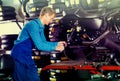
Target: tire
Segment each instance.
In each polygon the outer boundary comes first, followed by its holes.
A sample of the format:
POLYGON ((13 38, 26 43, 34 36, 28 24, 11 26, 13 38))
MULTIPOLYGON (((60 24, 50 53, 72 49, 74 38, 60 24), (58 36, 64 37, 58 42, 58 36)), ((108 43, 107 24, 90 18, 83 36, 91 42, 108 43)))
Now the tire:
POLYGON ((12 73, 14 69, 14 60, 13 59, 10 55, 4 54, 0 56, 0 73, 2 73, 8 75, 12 73))
POLYGON ((11 17, 13 16, 8 16, 6 17, 0 17, 0 21, 10 20, 15 19, 17 18, 15 16, 11 17))
POLYGON ((89 9, 98 9, 99 2, 97 1, 99 0, 91 0, 91 4, 89 5, 89 9))
POLYGON ((88 5, 87 0, 81 0, 81 4, 83 9, 86 10, 90 9, 89 8, 88 5))
POLYGON ((2 12, 2 15, 0 15, 1 16, 4 18, 9 18, 16 17, 16 13, 14 12, 2 12))
POLYGON ((40 12, 43 7, 48 6, 48 2, 38 2, 36 3, 27 3, 26 6, 26 10, 27 14, 31 17, 34 17, 33 12, 35 15, 36 16, 38 16, 38 13, 40 13, 40 12), (37 14, 37 15, 36 15, 36 14, 37 14))
POLYGON ((65 3, 60 2, 62 3, 57 3, 53 4, 53 8, 54 10, 59 9, 59 12, 56 11, 56 13, 63 13, 61 12, 65 11, 66 7, 65 3))
POLYGON ((6 16, 15 16, 17 14, 15 12, 9 11, 10 12, 5 11, 1 13, 3 14, 1 16, 5 17, 6 16))
POLYGON ((1 36, 0 38, 0 50, 1 48, 1 36))
POLYGON ((33 0, 33 3, 38 3, 43 2, 47 2, 49 0, 33 0))
POLYGON ((9 11, 14 12, 15 10, 15 8, 10 6, 1 6, 2 10, 1 8, 1 11, 6 12, 4 11, 9 12, 9 11))
POLYGON ((1 36, 1 40, 6 39, 4 40, 9 39, 17 39, 18 35, 19 34, 6 34, 8 35, 3 35, 1 36))
POLYGON ((0 15, 0 21, 9 20, 16 19, 16 14, 11 14, 13 15, 0 15))
POLYGON ((14 41, 17 39, 18 35, 17 34, 13 34, 11 35, 2 35, 1 38, 1 48, 5 50, 11 50, 14 44, 14 41))
POLYGON ((33 17, 38 17, 39 16, 39 12, 33 12, 28 14, 30 15, 28 16, 33 17))
POLYGON ((14 68, 14 61, 11 56, 7 54, 4 54, 0 56, 0 81, 11 81, 12 79, 11 75, 12 75, 14 68))
POLYGON ((2 5, 2 1, 0 0, 0 5, 2 5))
POLYGON ((13 41, 17 39, 12 39, 10 40, 3 40, 2 39, 1 44, 13 44, 15 42, 13 41))
POLYGON ((1 47, 2 49, 7 50, 11 50, 14 44, 2 44, 1 47))
POLYGON ((35 12, 31 10, 33 9, 31 8, 35 8, 37 10, 35 11, 40 11, 43 7, 48 5, 48 3, 44 2, 46 3, 40 2, 42 3, 33 3, 28 5, 27 10, 29 12, 35 12))

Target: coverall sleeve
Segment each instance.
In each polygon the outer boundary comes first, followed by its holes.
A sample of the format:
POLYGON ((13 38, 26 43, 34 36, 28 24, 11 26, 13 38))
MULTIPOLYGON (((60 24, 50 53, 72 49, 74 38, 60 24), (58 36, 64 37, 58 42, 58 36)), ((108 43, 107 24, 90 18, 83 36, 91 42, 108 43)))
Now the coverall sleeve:
POLYGON ((29 26, 27 29, 27 31, 31 38, 35 46, 38 50, 46 51, 51 52, 49 51, 54 51, 56 46, 57 46, 58 42, 50 42, 46 41, 46 39, 44 35, 44 29, 37 26, 39 25, 33 22, 27 25, 29 26))

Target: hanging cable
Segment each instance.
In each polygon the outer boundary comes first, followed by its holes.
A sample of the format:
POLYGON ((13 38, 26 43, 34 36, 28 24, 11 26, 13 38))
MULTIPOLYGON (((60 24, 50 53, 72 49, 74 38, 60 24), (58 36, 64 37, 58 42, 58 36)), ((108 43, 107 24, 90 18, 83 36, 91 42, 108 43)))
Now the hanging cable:
POLYGON ((16 23, 20 29, 21 31, 22 29, 22 28, 20 24, 19 23, 18 19, 16 17, 16 23))

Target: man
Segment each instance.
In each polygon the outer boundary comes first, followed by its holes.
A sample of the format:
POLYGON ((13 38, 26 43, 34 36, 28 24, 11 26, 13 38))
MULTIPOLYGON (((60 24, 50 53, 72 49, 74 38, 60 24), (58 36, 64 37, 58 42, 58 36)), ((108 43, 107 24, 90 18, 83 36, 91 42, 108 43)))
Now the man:
POLYGON ((32 51, 33 47, 35 47, 39 50, 44 51, 48 51, 48 52, 56 50, 58 51, 62 51, 64 50, 64 46, 66 46, 66 43, 64 41, 56 42, 50 42, 46 41, 46 39, 44 35, 44 27, 45 29, 44 25, 49 25, 47 24, 51 23, 55 16, 56 15, 53 9, 49 7, 45 7, 41 10, 39 18, 37 19, 32 20, 27 23, 26 23, 18 37, 18 38, 15 42, 15 44, 11 52, 11 56, 12 56, 15 62, 15 67, 13 75, 13 81, 40 81, 40 79, 37 73, 37 67, 36 67, 34 62, 32 58, 32 51))

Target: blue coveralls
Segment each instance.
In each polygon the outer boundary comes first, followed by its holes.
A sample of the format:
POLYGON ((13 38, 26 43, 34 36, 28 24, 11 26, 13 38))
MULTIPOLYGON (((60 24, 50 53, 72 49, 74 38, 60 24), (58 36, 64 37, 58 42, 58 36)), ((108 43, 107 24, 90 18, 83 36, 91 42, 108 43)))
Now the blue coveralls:
POLYGON ((58 43, 59 42, 50 42, 46 41, 46 39, 44 35, 44 26, 41 22, 39 18, 37 19, 32 20, 27 23, 26 23, 18 37, 11 52, 11 55, 15 61, 15 67, 13 75, 13 81, 40 81, 40 79, 37 72, 37 68, 35 64, 33 59, 32 58, 32 50, 34 46, 39 50, 46 51, 50 52, 51 51, 55 50, 55 48, 58 43))

